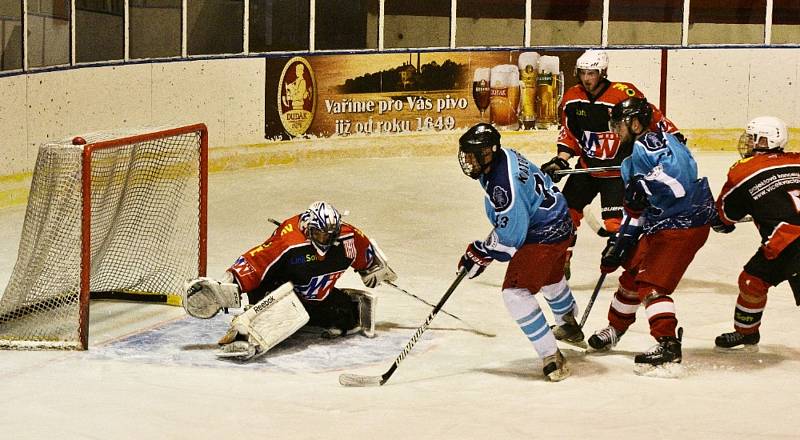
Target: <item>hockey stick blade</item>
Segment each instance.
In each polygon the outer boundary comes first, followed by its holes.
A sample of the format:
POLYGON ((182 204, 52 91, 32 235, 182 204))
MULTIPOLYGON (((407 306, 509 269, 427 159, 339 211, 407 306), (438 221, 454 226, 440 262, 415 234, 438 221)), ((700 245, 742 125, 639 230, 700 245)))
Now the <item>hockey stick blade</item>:
POLYGON ((379 386, 383 385, 384 381, 382 376, 367 376, 354 374, 344 373, 339 376, 339 382, 342 386, 351 387, 362 387, 379 386))

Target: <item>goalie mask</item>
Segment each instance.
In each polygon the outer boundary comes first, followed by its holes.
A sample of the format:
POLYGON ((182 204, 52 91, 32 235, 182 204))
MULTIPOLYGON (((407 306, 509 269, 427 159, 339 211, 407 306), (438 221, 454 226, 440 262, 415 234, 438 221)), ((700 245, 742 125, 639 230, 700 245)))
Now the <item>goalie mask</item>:
POLYGON ((306 236, 321 255, 324 255, 331 246, 335 244, 339 236, 341 228, 341 216, 334 206, 329 203, 322 201, 318 201, 311 204, 307 210, 300 214, 299 223, 301 229, 306 236))
POLYGON ((459 139, 459 151, 458 155, 461 168, 465 175, 473 179, 478 179, 487 169, 494 159, 500 148, 500 134, 491 124, 483 123, 479 123, 466 131, 459 139))
POLYGON ((786 125, 781 119, 769 116, 762 116, 754 119, 749 122, 746 127, 745 132, 741 135, 738 146, 738 151, 743 158, 751 157, 755 152, 782 152, 788 141, 788 133, 786 125))

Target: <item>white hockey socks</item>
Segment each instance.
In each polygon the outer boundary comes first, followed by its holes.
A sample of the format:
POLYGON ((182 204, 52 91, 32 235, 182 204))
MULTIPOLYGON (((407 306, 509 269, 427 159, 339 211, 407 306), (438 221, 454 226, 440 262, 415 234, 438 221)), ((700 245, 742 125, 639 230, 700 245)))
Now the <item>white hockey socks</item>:
POLYGON ((512 288, 512 289, 503 289, 502 294, 504 302, 511 316, 517 323, 523 332, 533 345, 540 358, 544 359, 546 356, 550 356, 557 352, 557 347, 556 340, 540 307, 537 300, 533 294, 526 289, 512 288))
POLYGON ((542 287, 540 291, 545 298, 555 317, 556 325, 565 325, 564 316, 571 312, 576 318, 578 314, 578 308, 573 294, 564 277, 559 282, 542 287))

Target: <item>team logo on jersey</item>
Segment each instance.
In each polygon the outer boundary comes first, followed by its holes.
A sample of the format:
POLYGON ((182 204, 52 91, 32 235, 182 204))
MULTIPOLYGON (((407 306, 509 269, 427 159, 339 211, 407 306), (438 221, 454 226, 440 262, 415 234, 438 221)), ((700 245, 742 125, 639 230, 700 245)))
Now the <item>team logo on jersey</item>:
POLYGON ((498 211, 503 211, 509 206, 510 200, 508 193, 506 189, 500 186, 495 186, 492 191, 491 199, 493 204, 498 211))
POLYGON ((613 132, 599 132, 584 131, 583 140, 584 151, 588 157, 599 159, 612 159, 617 155, 619 144, 619 137, 613 132))
POLYGON ((639 140, 642 145, 649 151, 657 151, 662 149, 666 147, 666 142, 658 133, 654 132, 649 132, 639 140))
POLYGON ((232 267, 233 271, 234 271, 238 274, 240 278, 245 278, 255 273, 253 266, 241 255, 234 263, 232 267))
POLYGON ((331 273, 318 276, 312 277, 307 285, 299 286, 295 284, 294 291, 298 294, 309 300, 318 301, 325 299, 337 281, 345 271, 338 271, 340 272, 331 273))
POLYGON ((277 96, 279 114, 282 125, 286 132, 294 137, 303 135, 309 128, 313 120, 316 108, 317 89, 314 75, 311 66, 307 60, 301 57, 294 57, 289 60, 284 67, 279 80, 277 96))

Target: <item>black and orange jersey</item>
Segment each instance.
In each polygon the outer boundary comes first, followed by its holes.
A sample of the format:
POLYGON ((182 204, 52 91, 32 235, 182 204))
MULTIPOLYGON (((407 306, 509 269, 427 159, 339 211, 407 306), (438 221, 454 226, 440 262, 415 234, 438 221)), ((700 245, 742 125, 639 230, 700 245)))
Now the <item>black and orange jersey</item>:
POLYGON ((760 233, 764 254, 769 259, 775 259, 784 248, 800 237, 800 153, 771 153, 757 155, 737 161, 729 170, 727 179, 716 202, 719 215, 724 223, 731 224, 742 219, 747 215, 751 215, 760 233))
POLYGON ((247 293, 255 291, 270 292, 286 282, 291 282, 295 291, 301 299, 308 301, 321 301, 328 295, 341 275, 350 267, 356 270, 364 270, 373 263, 374 250, 369 240, 358 228, 343 222, 338 240, 327 251, 324 255, 319 255, 315 248, 299 227, 299 214, 284 221, 265 242, 249 250, 239 257, 228 270, 233 273, 242 291, 247 293))
MULTIPOLYGON (((645 97, 633 84, 622 82, 613 82, 603 79, 597 96, 591 96, 580 83, 567 90, 562 100, 561 125, 557 144, 558 152, 566 152, 573 156, 579 156, 578 168, 617 166, 631 153, 632 145, 623 148, 619 136, 609 129, 610 110, 618 103, 630 97, 645 97)), ((680 133, 676 126, 651 104, 653 115, 650 130, 659 130, 674 134, 680 133)), ((591 174, 596 177, 616 177, 620 175, 618 171, 591 174)))

